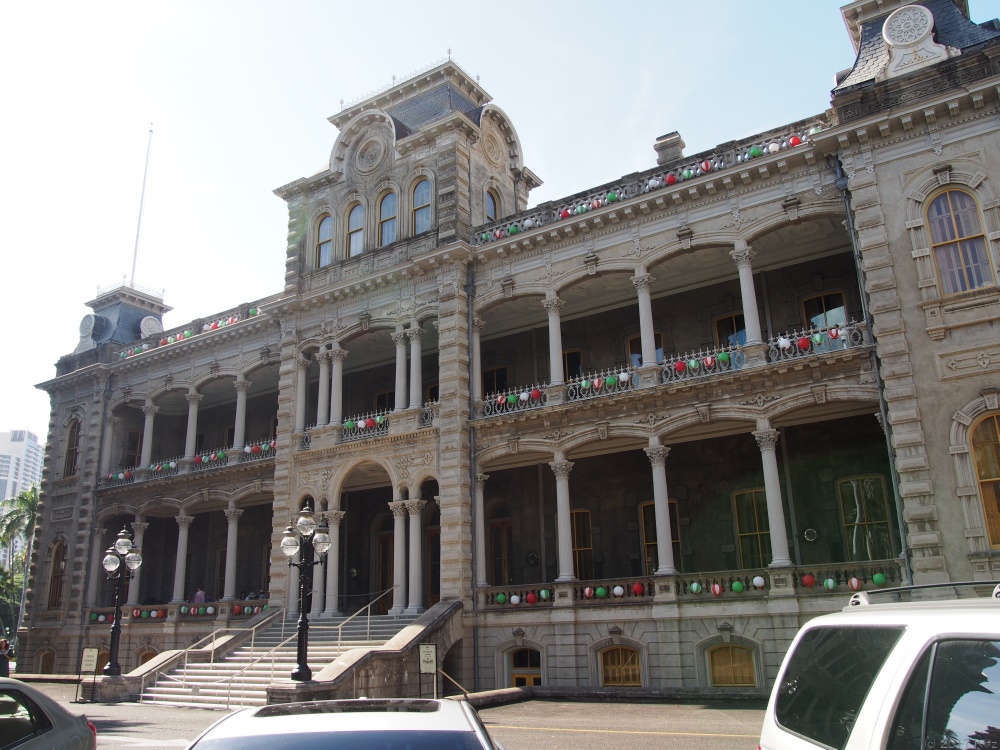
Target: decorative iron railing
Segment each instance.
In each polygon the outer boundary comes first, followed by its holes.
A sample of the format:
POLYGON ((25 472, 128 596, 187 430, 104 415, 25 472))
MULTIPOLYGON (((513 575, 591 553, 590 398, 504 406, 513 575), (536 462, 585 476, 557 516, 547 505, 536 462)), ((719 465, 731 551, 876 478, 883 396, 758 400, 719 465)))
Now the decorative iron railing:
POLYGON ((128 467, 121 467, 105 475, 102 482, 102 486, 111 487, 134 483, 135 478, 135 474, 139 467, 137 466, 130 466, 128 467))
POLYGON ((198 471, 223 466, 228 463, 228 454, 226 448, 219 448, 209 451, 203 451, 194 456, 193 462, 193 470, 198 471))
POLYGON ((422 408, 419 416, 418 425, 419 428, 424 428, 433 427, 435 418, 436 419, 440 406, 439 402, 428 402, 422 408))
POLYGON ((729 346, 720 348, 687 353, 675 356, 663 362, 661 368, 661 383, 671 383, 684 381, 717 375, 737 370, 743 367, 745 357, 742 350, 739 346, 729 346))
POLYGON ((821 327, 812 327, 779 335, 768 341, 768 360, 773 363, 791 360, 811 355, 844 350, 868 344, 865 327, 852 321, 846 324, 821 327))
POLYGON ((637 386, 637 376, 630 369, 613 370, 609 369, 587 374, 566 384, 566 401, 573 401, 594 398, 632 390, 637 386))
POLYGON ((276 449, 276 439, 268 437, 246 443, 243 449, 243 453, 241 457, 241 462, 250 462, 273 457, 276 449))
POLYGON ((178 474, 180 470, 180 462, 183 457, 178 456, 169 459, 155 460, 149 465, 149 479, 170 476, 178 474))
POLYGON ((509 388, 487 396, 482 403, 482 416, 494 416, 525 411, 543 406, 546 400, 545 390, 539 385, 533 385, 522 388, 509 388))
POLYGON ((371 412, 371 413, 350 417, 344 420, 340 434, 341 440, 345 442, 379 436, 388 435, 389 425, 388 412, 371 412))

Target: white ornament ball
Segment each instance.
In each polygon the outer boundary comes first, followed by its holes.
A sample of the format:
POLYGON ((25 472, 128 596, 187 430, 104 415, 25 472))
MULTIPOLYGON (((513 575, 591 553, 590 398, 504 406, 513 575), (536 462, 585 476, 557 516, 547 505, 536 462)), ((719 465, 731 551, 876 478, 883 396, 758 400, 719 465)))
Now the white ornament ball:
POLYGON ((533 227, 535 223, 533 218, 528 218, 524 220, 523 225, 524 229, 529 229, 533 227))
POLYGON ((244 453, 249 454, 251 453, 251 446, 247 445, 243 448, 244 453))
POLYGON ((519 400, 522 402, 527 402, 529 399, 529 393, 526 391, 524 391, 519 394, 519 400))
POLYGON ((515 606, 519 604, 520 604, 521 600, 520 596, 515 594, 510 596, 510 604, 515 605, 515 606))
POLYGON ((206 612, 210 615, 215 613, 215 608, 210 606, 206 608, 206 612))
POLYGON ((764 587, 765 581, 762 576, 755 576, 752 580, 754 587, 759 589, 764 587))
POLYGON ((618 376, 619 382, 624 383, 628 382, 629 376, 627 372, 621 372, 618 376))
POLYGON ((169 464, 170 468, 173 469, 177 468, 177 464, 175 461, 171 461, 169 464))
POLYGON ((98 621, 101 622, 105 622, 107 618, 106 617, 104 614, 100 614, 98 617, 98 621))
POLYGON ((768 145, 768 151, 771 153, 777 153, 780 149, 780 145, 777 143, 772 143, 768 145))
POLYGON ((624 594, 624 587, 618 585, 613 588, 612 592, 615 597, 622 597, 624 594))
POLYGON ((779 337, 778 344, 781 349, 786 350, 790 348, 792 342, 788 338, 784 337, 779 337))

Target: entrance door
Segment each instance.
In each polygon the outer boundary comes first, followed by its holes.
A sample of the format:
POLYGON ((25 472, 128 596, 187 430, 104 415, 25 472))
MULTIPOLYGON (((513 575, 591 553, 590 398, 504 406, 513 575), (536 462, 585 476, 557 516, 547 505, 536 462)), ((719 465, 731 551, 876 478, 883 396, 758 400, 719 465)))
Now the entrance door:
MULTIPOLYGON (((390 531, 380 530, 375 533, 373 596, 377 596, 392 587, 394 553, 393 532, 390 527, 390 531)), ((393 596, 389 595, 382 598, 373 608, 375 614, 387 614, 389 609, 392 605, 393 596)))
POLYGON ((424 584, 425 598, 425 605, 428 609, 440 600, 440 526, 426 528, 425 535, 425 559, 424 564, 425 580, 424 584))

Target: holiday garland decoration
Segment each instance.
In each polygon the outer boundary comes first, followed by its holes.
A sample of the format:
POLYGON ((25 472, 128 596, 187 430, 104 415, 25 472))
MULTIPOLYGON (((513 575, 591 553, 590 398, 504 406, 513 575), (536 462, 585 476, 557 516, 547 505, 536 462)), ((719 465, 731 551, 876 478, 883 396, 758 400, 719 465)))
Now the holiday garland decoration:
MULTIPOLYGON (((201 331, 189 329, 166 335, 161 334, 161 339, 152 343, 141 343, 120 352, 119 358, 124 359, 138 355, 157 347, 161 347, 187 340, 199 333, 209 332, 238 323, 241 319, 238 313, 203 325, 201 331)), ((259 308, 255 306, 248 309, 248 317, 257 317, 261 312, 259 308)))

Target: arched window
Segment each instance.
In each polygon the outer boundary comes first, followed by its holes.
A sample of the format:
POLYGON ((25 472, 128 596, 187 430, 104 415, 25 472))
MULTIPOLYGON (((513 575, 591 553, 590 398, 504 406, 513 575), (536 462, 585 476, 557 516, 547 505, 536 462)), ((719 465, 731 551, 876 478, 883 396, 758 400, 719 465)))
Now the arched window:
POLYGON ((55 609, 59 608, 62 602, 64 580, 66 563, 65 554, 66 549, 64 543, 60 542, 55 545, 52 552, 49 584, 48 609, 55 609))
POLYGON ((316 262, 318 269, 331 264, 333 259, 333 232, 334 222, 332 216, 325 216, 319 223, 317 234, 316 253, 316 262))
POLYGON ((495 194, 492 190, 487 190, 485 197, 485 219, 487 223, 496 221, 498 218, 498 201, 495 194))
POLYGON ((972 449, 975 459, 976 470, 985 517, 987 537, 992 549, 1000 548, 1000 415, 992 414, 987 416, 977 424, 972 433, 972 449))
POLYGON ((354 257, 361 254, 364 249, 364 208, 360 204, 353 207, 350 211, 348 217, 347 248, 347 253, 348 257, 354 257))
POLYGON ((431 229, 431 186, 430 181, 426 179, 422 179, 415 186, 413 190, 412 213, 414 235, 420 234, 431 229))
POLYGON ((68 477, 76 476, 79 450, 80 425, 78 420, 74 419, 70 423, 67 432, 66 449, 63 476, 68 477))
POLYGON ((927 212, 928 224, 930 228, 933 255, 941 285, 942 294, 953 294, 989 285, 994 281, 978 206, 973 196, 962 190, 952 189, 942 193, 931 202, 927 212))
POLYGON ((641 655, 638 650, 622 646, 616 646, 601 652, 601 686, 641 686, 641 655))
POLYGON ((756 680, 753 652, 749 649, 742 646, 731 644, 724 644, 711 649, 708 653, 710 672, 710 682, 712 687, 756 687, 756 680))
POLYGON ((391 192, 383 197, 380 203, 378 239, 379 239, 378 246, 381 247, 390 244, 396 240, 397 206, 397 197, 395 193, 391 192))

